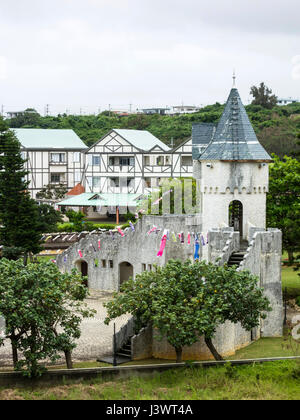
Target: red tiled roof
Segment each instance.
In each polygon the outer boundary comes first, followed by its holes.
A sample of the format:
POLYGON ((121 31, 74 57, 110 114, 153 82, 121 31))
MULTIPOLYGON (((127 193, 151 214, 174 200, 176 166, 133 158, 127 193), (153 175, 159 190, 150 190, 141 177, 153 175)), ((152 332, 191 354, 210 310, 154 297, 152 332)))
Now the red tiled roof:
POLYGON ((85 189, 79 182, 73 189, 69 191, 66 195, 71 196, 75 196, 79 195, 83 193, 85 193, 85 189))

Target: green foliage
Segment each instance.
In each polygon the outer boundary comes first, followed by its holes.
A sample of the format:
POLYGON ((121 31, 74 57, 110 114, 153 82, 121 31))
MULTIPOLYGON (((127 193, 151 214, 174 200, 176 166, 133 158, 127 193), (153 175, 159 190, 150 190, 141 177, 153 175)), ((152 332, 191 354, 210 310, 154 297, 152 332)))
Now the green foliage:
MULTIPOLYGON (((56 361, 62 351, 69 354, 75 346, 75 340, 80 337, 80 325, 82 318, 92 316, 93 312, 89 310, 83 302, 88 293, 83 284, 81 275, 75 270, 71 273, 61 274, 56 265, 50 262, 41 262, 24 266, 21 260, 17 261, 10 261, 3 258, 0 262, 0 314, 6 319, 6 328, 5 337, 11 340, 14 357, 14 365, 16 370, 22 370, 25 376, 34 377, 38 376, 45 370, 41 361, 48 359, 52 362, 56 361), (18 360, 18 351, 23 357, 18 360)), ((0 339, 0 345, 4 340, 0 339)))
POLYGON ((36 126, 39 122, 41 117, 39 113, 34 109, 33 108, 29 108, 25 110, 23 114, 19 114, 17 117, 10 120, 10 126, 13 128, 25 127, 28 128, 35 128, 36 126))
MULTIPOLYGON (((115 229, 116 225, 114 224, 103 224, 99 223, 85 222, 84 224, 80 225, 79 226, 80 230, 78 230, 77 231, 78 227, 72 223, 66 223, 58 224, 56 228, 57 233, 58 232, 74 232, 89 231, 89 232, 100 229, 111 230, 115 229)), ((129 227, 129 223, 128 226, 126 223, 126 227, 129 227)))
POLYGON ((270 89, 262 82, 259 86, 260 87, 252 86, 250 92, 250 94, 255 98, 252 102, 253 105, 259 105, 263 107, 268 109, 272 109, 277 103, 277 97, 274 95, 272 95, 272 90, 270 89))
MULTIPOLYGON (((192 114, 170 116, 150 115, 131 115, 127 117, 120 117, 112 115, 108 112, 97 115, 82 116, 66 115, 39 117, 33 128, 58 129, 73 129, 80 138, 85 142, 87 146, 91 146, 112 129, 116 128, 131 129, 140 129, 147 130, 170 146, 172 137, 176 146, 191 137, 192 124, 197 123, 218 123, 224 108, 224 105, 218 103, 202 108, 199 112, 192 114)), ((260 141, 269 153, 275 153, 282 158, 285 154, 293 156, 300 148, 297 144, 297 135, 299 132, 299 121, 297 118, 300 114, 300 103, 296 103, 285 106, 272 106, 271 110, 259 105, 247 105, 246 109, 260 141)), ((13 119, 8 121, 11 127, 25 127, 23 119, 13 119)))
POLYGON ((42 189, 42 190, 37 193, 36 198, 38 199, 55 200, 59 200, 63 199, 68 191, 68 190, 64 184, 55 185, 49 184, 42 189))
POLYGON ((57 211, 50 205, 44 204, 42 204, 38 206, 39 219, 39 231, 44 232, 42 233, 56 232, 57 228, 57 224, 62 222, 63 218, 61 212, 57 211))
POLYGON ((70 219, 68 220, 72 223, 73 229, 73 231, 80 232, 86 230, 88 230, 89 225, 86 221, 86 217, 84 213, 80 211, 77 212, 73 210, 69 210, 66 212, 66 216, 70 219))
POLYGON ((300 250, 299 238, 300 236, 300 206, 299 202, 300 192, 300 162, 287 156, 282 161, 277 157, 273 155, 274 163, 270 165, 270 172, 269 193, 267 196, 267 223, 268 227, 275 227, 283 231, 283 248, 288 251, 290 262, 293 258, 293 253, 300 250))
POLYGON ((130 313, 135 317, 138 328, 151 323, 159 332, 160 338, 166 337, 169 343, 175 348, 180 361, 180 355, 183 346, 190 346, 198 340, 200 336, 205 336, 206 341, 211 341, 218 325, 224 324, 227 320, 236 323, 240 322, 247 331, 258 326, 260 317, 265 318, 265 311, 271 310, 268 299, 263 296, 263 290, 257 287, 258 279, 247 271, 236 272, 235 268, 220 267, 204 261, 193 264, 189 261, 185 262, 170 260, 165 267, 158 267, 152 272, 144 272, 136 276, 135 280, 131 279, 122 285, 120 295, 116 294, 113 300, 106 304, 108 314, 105 321, 107 324, 113 319, 125 313, 130 313))
POLYGON ((40 251, 40 242, 41 234, 38 207, 35 201, 31 199, 27 190, 28 184, 24 179, 27 174, 24 170, 24 161, 21 156, 20 144, 13 132, 9 131, 2 118, 0 118, 0 218, 1 222, 0 235, 1 244, 5 247, 15 249, 20 247, 25 255, 31 252, 35 254, 40 251))

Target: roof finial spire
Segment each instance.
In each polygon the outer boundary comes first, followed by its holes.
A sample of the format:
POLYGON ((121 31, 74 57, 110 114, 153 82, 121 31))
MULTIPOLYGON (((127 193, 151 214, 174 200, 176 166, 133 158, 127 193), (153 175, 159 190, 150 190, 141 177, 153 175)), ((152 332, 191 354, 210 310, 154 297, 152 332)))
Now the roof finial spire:
POLYGON ((233 88, 237 87, 236 86, 236 73, 234 68, 233 73, 233 88))

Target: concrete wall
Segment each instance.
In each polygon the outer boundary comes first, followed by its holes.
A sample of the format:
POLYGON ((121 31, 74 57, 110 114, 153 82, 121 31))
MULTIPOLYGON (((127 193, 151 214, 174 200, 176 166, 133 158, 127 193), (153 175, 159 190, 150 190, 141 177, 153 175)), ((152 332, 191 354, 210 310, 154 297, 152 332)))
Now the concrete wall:
POLYGON ((151 358, 153 354, 152 347, 153 338, 152 331, 152 327, 150 326, 145 327, 147 328, 142 328, 138 335, 132 336, 131 343, 132 360, 141 360, 149 358, 151 358))

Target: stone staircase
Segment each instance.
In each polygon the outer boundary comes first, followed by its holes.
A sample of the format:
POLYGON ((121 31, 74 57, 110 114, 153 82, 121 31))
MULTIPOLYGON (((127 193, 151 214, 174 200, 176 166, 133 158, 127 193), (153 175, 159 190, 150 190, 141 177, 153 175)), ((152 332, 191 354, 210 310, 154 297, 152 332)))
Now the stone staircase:
POLYGON ((131 338, 133 337, 130 337, 127 341, 117 353, 117 357, 122 358, 128 359, 128 361, 131 361, 131 338))
POLYGON ((239 267, 246 253, 248 246, 248 242, 246 241, 241 241, 239 251, 234 253, 231 255, 227 264, 230 267, 235 266, 239 267))

